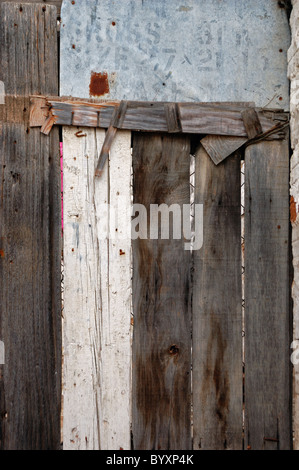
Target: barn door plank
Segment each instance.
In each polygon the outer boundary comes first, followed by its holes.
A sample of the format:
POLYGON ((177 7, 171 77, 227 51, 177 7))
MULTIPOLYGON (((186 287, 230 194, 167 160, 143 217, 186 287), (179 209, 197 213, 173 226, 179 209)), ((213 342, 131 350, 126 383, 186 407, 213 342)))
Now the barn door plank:
POLYGON ((245 446, 254 449, 289 449, 291 444, 290 353, 289 275, 289 158, 288 139, 276 142, 262 142, 247 148, 245 156, 245 363, 245 408, 246 412, 245 435, 245 446))
POLYGON ((242 329, 241 306, 242 297, 241 282, 241 218, 240 195, 240 157, 236 154, 228 158, 217 166, 211 160, 204 148, 200 146, 196 153, 195 164, 195 204, 203 204, 203 247, 194 251, 194 258, 192 316, 193 330, 192 334, 193 358, 193 385, 194 449, 242 449, 242 329))
POLYGON ((119 132, 111 149, 109 161, 105 166, 100 178, 94 176, 100 150, 104 142, 106 132, 96 129, 82 129, 83 138, 76 138, 77 127, 64 128, 64 345, 64 385, 63 442, 65 450, 109 450, 130 449, 131 401, 131 252, 130 227, 131 183, 131 132, 119 132))
MULTIPOLYGON (((191 449, 190 381, 191 345, 190 301, 190 251, 184 249, 184 239, 150 239, 133 240, 133 302, 134 324, 133 347, 133 449, 191 449)), ((180 208, 190 202, 189 170, 190 166, 190 143, 188 138, 184 136, 178 137, 149 134, 134 134, 133 146, 134 196, 134 204, 144 204, 148 212, 148 222, 149 216, 150 204, 178 204, 180 208)))
POLYGON ((0 259, 0 339, 5 344, 5 365, 0 367, 0 448, 5 450, 16 449, 60 449, 61 361, 61 205, 60 182, 59 137, 58 129, 54 129, 49 137, 41 136, 40 129, 29 129, 29 94, 58 94, 57 8, 47 5, 31 5, 16 3, 0 3, 0 79, 5 85, 5 103, 0 105, 0 259))

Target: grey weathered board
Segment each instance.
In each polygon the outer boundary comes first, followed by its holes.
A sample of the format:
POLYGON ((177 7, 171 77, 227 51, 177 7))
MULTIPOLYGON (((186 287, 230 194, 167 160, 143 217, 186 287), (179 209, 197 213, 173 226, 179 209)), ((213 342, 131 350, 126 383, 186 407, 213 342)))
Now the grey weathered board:
POLYGON ((6 94, 19 95, 19 100, 10 101, 6 96, 6 104, 0 106, 0 280, 0 339, 5 344, 5 365, 1 366, 0 381, 0 449, 58 449, 60 445, 60 423, 61 383, 60 270, 61 244, 60 219, 60 173, 58 128, 48 137, 43 136, 38 129, 29 129, 29 95, 39 93, 58 93, 57 52, 57 27, 56 8, 50 6, 0 3, 0 80, 4 81, 6 94))
POLYGON ((122 0, 118 2, 107 0, 65 0, 62 5, 61 46, 61 94, 88 97, 90 92, 111 99, 147 100, 152 101, 254 101, 259 108, 271 101, 270 107, 288 108, 287 50, 290 42, 290 34, 286 9, 278 5, 282 3, 275 0, 221 0, 122 0), (97 85, 90 88, 92 71, 102 75, 97 85))
MULTIPOLYGON (((41 111, 48 106, 50 110, 50 116, 47 122, 52 116, 56 125, 74 125, 86 127, 93 127, 108 128, 111 124, 116 108, 123 107, 122 118, 116 127, 120 129, 143 131, 174 132, 173 129, 169 129, 169 118, 167 110, 170 106, 175 106, 179 123, 180 130, 176 129, 175 132, 222 135, 227 136, 248 136, 244 124, 242 114, 251 103, 174 103, 130 101, 114 102, 88 100, 48 97, 32 97, 33 101, 38 101, 37 109, 41 107, 39 114, 40 119, 36 119, 36 112, 32 113, 34 117, 33 126, 44 125, 44 118, 41 111)), ((280 131, 272 128, 276 125, 286 123, 289 115, 281 110, 265 110, 257 108, 251 110, 260 120, 262 132, 271 132, 273 138, 281 138, 280 131)), ((42 132, 46 133, 42 128, 42 132)))
MULTIPOLYGON (((184 249, 184 240, 162 240, 138 239, 133 242, 133 301, 134 323, 133 350, 133 449, 191 449, 191 347, 190 278, 191 260, 190 251, 184 249)), ((145 206, 149 214, 150 204, 190 204, 189 172, 190 164, 190 142, 187 136, 151 135, 135 133, 133 138, 134 202, 145 206)))
POLYGON ((248 148, 245 155, 245 332, 245 446, 254 449, 282 450, 291 448, 291 404, 290 393, 291 387, 290 364, 291 323, 289 309, 289 155, 288 140, 277 142, 262 142, 248 148))
POLYGON ((27 3, 34 4, 43 4, 43 6, 50 5, 56 6, 57 10, 57 16, 61 15, 60 14, 61 7, 62 3, 62 0, 24 0, 20 1, 14 0, 0 0, 0 4, 3 3, 14 3, 18 5, 29 4, 27 3))
POLYGON ((192 321, 193 407, 194 426, 193 435, 193 449, 242 449, 242 323, 241 304, 242 298, 241 275, 241 213, 240 174, 240 155, 235 154, 216 167, 201 144, 196 153, 195 166, 195 204, 203 204, 203 245, 201 249, 194 251, 194 270, 193 274, 192 321))

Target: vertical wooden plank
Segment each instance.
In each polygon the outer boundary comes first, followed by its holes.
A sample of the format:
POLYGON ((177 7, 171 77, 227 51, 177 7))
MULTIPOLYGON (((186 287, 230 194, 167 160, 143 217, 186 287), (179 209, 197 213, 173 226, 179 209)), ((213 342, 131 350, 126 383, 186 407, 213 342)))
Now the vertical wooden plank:
POLYGON ((288 140, 280 141, 264 142, 248 147, 245 157, 245 363, 245 409, 246 413, 245 444, 252 449, 270 450, 279 449, 289 449, 291 445, 290 344, 290 340, 289 288, 289 155, 288 140))
POLYGON ((0 126, 0 248, 3 255, 0 260, 0 338, 5 344, 5 365, 1 366, 0 377, 0 449, 58 449, 60 445, 61 349, 60 261, 61 257, 59 142, 58 130, 54 130, 50 137, 41 136, 39 129, 29 129, 29 101, 24 95, 43 93, 58 93, 57 46, 57 31, 56 8, 40 5, 1 4, 0 9, 0 80, 4 82, 7 95, 20 95, 14 104, 6 95, 4 104, 0 106, 1 119, 0 126))
POLYGON ((242 346, 241 299, 242 295, 241 284, 241 257, 240 156, 236 154, 228 158, 216 167, 201 145, 196 153, 195 164, 195 204, 203 204, 203 245, 201 249, 194 252, 192 337, 193 355, 193 383, 194 449, 242 449, 242 346))
MULTIPOLYGON (((138 239, 133 241, 133 303, 134 323, 133 346, 133 441, 134 449, 191 449, 191 369, 190 274, 190 251, 184 250, 184 240, 164 240, 138 239)), ((190 203, 189 173, 190 169, 190 142, 187 136, 165 136, 149 134, 134 134, 133 146, 134 196, 134 203, 144 205, 147 210, 149 222, 150 204, 179 204, 180 208, 185 204, 190 203)))
POLYGON ((130 395, 131 357, 130 353, 131 281, 130 221, 131 137, 129 132, 119 132, 111 150, 110 161, 106 163, 102 176, 95 179, 95 170, 99 153, 105 137, 105 131, 84 129, 85 137, 79 139, 75 135, 78 128, 64 128, 64 261, 65 265, 64 337, 65 362, 64 369, 64 418, 63 435, 64 449, 130 449, 130 420, 131 414, 130 395), (113 209, 117 209, 117 223, 114 222, 113 209), (105 205, 110 203, 110 213, 105 205))
POLYGON ((0 0, 0 4, 3 3, 9 3, 7 2, 13 3, 13 2, 18 4, 18 5, 22 4, 31 3, 31 4, 38 3, 42 4, 55 5, 57 9, 57 15, 60 16, 61 7, 62 3, 62 0, 22 0, 22 2, 18 2, 15 0, 0 0))

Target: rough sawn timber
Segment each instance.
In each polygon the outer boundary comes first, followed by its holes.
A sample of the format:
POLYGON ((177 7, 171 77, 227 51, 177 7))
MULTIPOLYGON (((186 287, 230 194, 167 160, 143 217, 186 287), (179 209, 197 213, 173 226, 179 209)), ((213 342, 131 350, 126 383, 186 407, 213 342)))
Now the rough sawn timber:
MULTIPOLYGON (((138 239, 133 241, 133 303, 134 323, 133 346, 133 417, 132 428, 134 449, 150 450, 155 449, 191 449, 191 318, 190 314, 191 262, 190 251, 184 249, 184 239, 177 240, 171 239, 138 239)), ((189 183, 190 163, 190 139, 186 136, 143 134, 134 133, 133 142, 133 183, 134 203, 145 205, 150 222, 150 204, 178 204, 182 210, 182 204, 190 204, 190 187, 189 183)))
POLYGON ((249 147, 245 153, 245 364, 245 446, 255 450, 284 450, 291 448, 291 377, 290 373, 291 361, 291 321, 290 316, 289 237, 289 143, 287 139, 277 142, 261 142, 249 147))
POLYGON ((0 3, 0 79, 5 85, 5 103, 0 105, 0 172, 0 249, 2 254, 0 258, 0 339, 5 345, 5 364, 0 369, 0 448, 7 450, 56 450, 60 448, 61 360, 61 205, 60 180, 59 137, 58 129, 54 129, 49 137, 43 136, 40 131, 29 127, 29 94, 58 93, 57 24, 56 7, 15 3, 0 3), (18 96, 13 102, 9 96, 18 96), (33 39, 39 43, 37 48, 33 39))
POLYGON ((195 157, 195 204, 203 204, 203 245, 201 249, 194 252, 192 319, 193 330, 192 334, 193 392, 193 407, 194 425, 193 448, 207 450, 242 449, 242 311, 241 307, 242 297, 241 274, 241 202, 240 155, 236 154, 229 157, 216 167, 204 149, 200 144, 195 157))

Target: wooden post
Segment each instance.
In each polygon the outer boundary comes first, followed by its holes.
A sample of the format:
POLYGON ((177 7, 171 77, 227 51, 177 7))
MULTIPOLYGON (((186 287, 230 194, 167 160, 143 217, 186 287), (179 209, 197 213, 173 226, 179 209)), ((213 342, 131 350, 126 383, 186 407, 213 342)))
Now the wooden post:
POLYGON ((0 339, 5 344, 5 365, 1 366, 0 381, 0 449, 58 449, 60 445, 61 361, 61 309, 60 294, 61 274, 60 270, 61 256, 61 220, 59 138, 58 129, 54 129, 49 137, 42 136, 39 129, 29 129, 29 94, 58 93, 57 18, 56 8, 48 5, 31 5, 15 3, 0 3, 0 79, 5 85, 5 104, 0 105, 0 251, 0 339))

